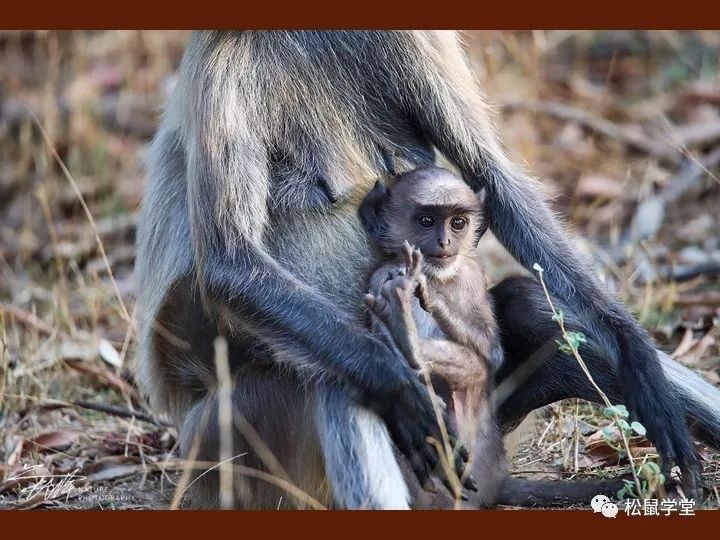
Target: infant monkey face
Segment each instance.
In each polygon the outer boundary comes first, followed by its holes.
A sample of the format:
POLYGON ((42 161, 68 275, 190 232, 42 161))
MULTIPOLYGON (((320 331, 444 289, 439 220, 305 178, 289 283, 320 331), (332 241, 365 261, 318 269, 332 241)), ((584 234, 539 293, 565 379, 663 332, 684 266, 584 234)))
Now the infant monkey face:
POLYGON ((425 263, 431 266, 447 267, 452 265, 463 250, 474 242, 473 235, 473 217, 469 212, 459 211, 451 206, 442 206, 434 205, 418 207, 417 212, 411 216, 412 223, 407 228, 413 232, 407 240, 418 248, 425 257, 425 263))
POLYGON ((392 186, 388 188, 379 180, 372 191, 367 194, 360 207, 359 212, 363 225, 380 247, 388 254, 399 255, 406 241, 420 250, 425 257, 425 267, 430 270, 445 270, 455 264, 456 260, 473 251, 486 228, 484 216, 484 191, 478 195, 461 179, 448 170, 436 167, 426 167, 413 170, 396 177, 392 186))

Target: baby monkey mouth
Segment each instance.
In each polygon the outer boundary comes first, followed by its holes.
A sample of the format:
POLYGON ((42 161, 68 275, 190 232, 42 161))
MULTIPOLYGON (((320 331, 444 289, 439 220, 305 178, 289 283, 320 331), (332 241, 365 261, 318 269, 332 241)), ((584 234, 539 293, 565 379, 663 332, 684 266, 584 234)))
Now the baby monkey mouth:
POLYGON ((442 253, 427 254, 426 259, 432 264, 443 266, 449 265, 455 258, 456 254, 452 253, 440 252, 442 253))

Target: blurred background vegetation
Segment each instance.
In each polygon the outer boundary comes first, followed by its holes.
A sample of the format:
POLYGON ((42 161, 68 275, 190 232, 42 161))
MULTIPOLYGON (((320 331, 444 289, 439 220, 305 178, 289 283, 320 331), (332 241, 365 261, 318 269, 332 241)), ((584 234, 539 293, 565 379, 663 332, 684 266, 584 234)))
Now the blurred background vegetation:
MULTIPOLYGON (((144 183, 143 160, 174 79, 188 33, 163 31, 3 32, 0 40, 0 507, 142 508, 167 506, 178 478, 174 458, 175 433, 164 421, 149 415, 133 381, 134 345, 134 231, 144 183)), ((716 384, 720 383, 720 285, 720 53, 720 32, 514 32, 476 31, 463 34, 478 79, 498 111, 497 127, 511 155, 537 175, 556 209, 578 235, 578 247, 594 257, 605 282, 626 301, 663 348, 716 384)), ((519 446, 515 462, 517 473, 567 478, 622 473, 628 465, 614 443, 599 435, 605 423, 590 404, 575 401, 546 409, 534 434, 519 446)), ((482 243, 492 281, 519 269, 489 235, 482 243)), ((707 484, 717 487, 720 470, 717 455, 701 446, 707 484)), ((655 448, 639 436, 632 440, 634 455, 653 459, 655 448)), ((706 504, 716 507, 720 498, 716 488, 706 504)))

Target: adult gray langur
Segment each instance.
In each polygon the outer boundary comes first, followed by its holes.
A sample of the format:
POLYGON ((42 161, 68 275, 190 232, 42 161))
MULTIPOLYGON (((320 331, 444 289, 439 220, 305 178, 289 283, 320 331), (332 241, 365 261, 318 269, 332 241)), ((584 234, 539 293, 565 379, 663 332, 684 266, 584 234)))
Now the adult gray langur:
MULTIPOLYGON (((151 149, 149 176, 138 229, 139 323, 140 355, 138 377, 155 410, 167 412, 178 427, 182 453, 205 462, 219 461, 219 436, 214 343, 219 334, 227 339, 232 388, 234 464, 246 467, 234 477, 234 505, 243 508, 299 507, 306 502, 247 470, 261 469, 292 484, 321 503, 338 508, 404 508, 414 505, 394 451, 412 460, 420 477, 435 469, 439 456, 426 437, 439 438, 441 430, 427 391, 404 361, 363 325, 363 296, 367 275, 379 263, 358 215, 358 204, 388 168, 387 154, 393 154, 397 173, 434 164, 437 151, 455 165, 474 192, 484 190, 488 225, 504 246, 525 266, 542 265, 550 292, 563 307, 567 319, 587 333, 593 352, 586 361, 607 393, 624 404, 645 426, 667 465, 678 462, 691 489, 696 479, 697 461, 685 417, 694 419, 707 440, 720 435, 720 392, 671 360, 660 362, 652 341, 623 305, 604 290, 586 261, 578 254, 532 180, 508 160, 492 128, 488 111, 453 32, 319 31, 220 31, 195 33, 186 48, 177 85, 151 149)), ((557 334, 533 280, 514 280, 492 289, 505 357, 496 377, 502 383, 542 345, 557 334)), ((554 349, 501 405, 499 421, 508 427, 530 410, 565 396, 597 399, 579 369, 554 349)), ((197 507, 218 507, 218 477, 213 470, 193 483, 188 502, 197 507)), ((451 440, 457 435, 453 424, 446 418, 451 440)), ((460 458, 456 472, 462 476, 466 463, 460 458)))

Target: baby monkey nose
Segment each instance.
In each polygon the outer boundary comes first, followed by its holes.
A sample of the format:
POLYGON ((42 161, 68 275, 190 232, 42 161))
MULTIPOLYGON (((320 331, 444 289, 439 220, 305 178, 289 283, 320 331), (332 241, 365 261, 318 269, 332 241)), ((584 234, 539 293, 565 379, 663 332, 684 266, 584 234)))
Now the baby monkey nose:
POLYGON ((450 242, 450 238, 448 237, 438 237, 438 242, 441 247, 445 247, 449 246, 450 242))

